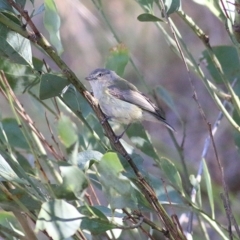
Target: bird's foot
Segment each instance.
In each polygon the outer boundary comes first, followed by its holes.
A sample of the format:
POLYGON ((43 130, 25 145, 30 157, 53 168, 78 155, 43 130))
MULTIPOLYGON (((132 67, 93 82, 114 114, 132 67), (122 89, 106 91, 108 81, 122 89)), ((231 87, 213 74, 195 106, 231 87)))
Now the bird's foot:
POLYGON ((111 119, 111 117, 107 116, 101 121, 102 126, 106 121, 107 121, 111 119))
POLYGON ((115 141, 116 144, 122 137, 125 133, 127 129, 128 129, 131 124, 128 124, 124 130, 121 134, 116 136, 115 141))
POLYGON ((119 142, 119 141, 122 137, 124 135, 124 131, 122 134, 118 135, 115 136, 115 142, 114 140, 115 143, 119 142))

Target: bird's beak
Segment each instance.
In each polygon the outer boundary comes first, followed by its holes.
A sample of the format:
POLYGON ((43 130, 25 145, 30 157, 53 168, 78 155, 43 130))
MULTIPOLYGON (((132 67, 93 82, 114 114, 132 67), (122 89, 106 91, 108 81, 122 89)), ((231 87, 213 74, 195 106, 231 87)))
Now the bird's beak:
POLYGON ((85 78, 88 82, 89 81, 96 80, 96 78, 94 77, 89 76, 85 78))

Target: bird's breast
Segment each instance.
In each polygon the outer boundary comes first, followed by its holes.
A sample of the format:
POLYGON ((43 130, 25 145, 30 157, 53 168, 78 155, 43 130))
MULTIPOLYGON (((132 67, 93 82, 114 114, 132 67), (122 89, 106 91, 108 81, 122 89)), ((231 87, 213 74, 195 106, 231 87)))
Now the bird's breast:
POLYGON ((120 123, 127 124, 138 121, 142 121, 141 120, 143 116, 142 111, 142 109, 141 109, 135 105, 116 98, 112 96, 108 93, 102 95, 99 99, 99 104, 102 110, 106 116, 111 118, 114 121, 116 121, 120 123))

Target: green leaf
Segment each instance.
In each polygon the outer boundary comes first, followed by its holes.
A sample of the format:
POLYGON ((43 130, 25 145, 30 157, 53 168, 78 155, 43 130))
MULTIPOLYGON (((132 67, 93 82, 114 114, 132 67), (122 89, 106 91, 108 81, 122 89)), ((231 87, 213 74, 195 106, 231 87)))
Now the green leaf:
POLYGON ((8 144, 12 147, 17 147, 25 149, 29 149, 28 143, 27 143, 25 138, 21 130, 20 131, 20 127, 17 122, 16 119, 10 118, 6 118, 2 120, 1 125, 2 123, 2 128, 0 132, 0 139, 4 142, 6 141, 2 131, 3 129, 7 137, 8 144))
POLYGON ((151 14, 147 13, 142 13, 144 14, 140 14, 137 18, 140 22, 155 22, 160 21, 162 22, 163 20, 151 14))
POLYGON ((26 207, 29 209, 27 210, 35 211, 35 210, 39 211, 41 204, 40 199, 39 201, 36 197, 32 198, 30 194, 28 194, 29 189, 28 189, 25 184, 24 189, 15 188, 17 189, 10 189, 9 191, 12 195, 14 197, 7 196, 6 193, 2 192, 2 190, 0 190, 0 197, 1 207, 5 210, 11 211, 13 209, 19 209, 20 205, 16 202, 18 201, 26 207))
POLYGON ((19 34, 10 30, 9 28, 4 25, 4 24, 0 23, 0 33, 1 31, 0 40, 0 55, 6 56, 13 62, 25 65, 28 65, 32 67, 32 54, 30 42, 29 40, 23 37, 19 34))
POLYGON ((26 1, 27 0, 16 0, 16 4, 17 2, 23 9, 25 7, 26 1))
POLYGON ((107 60, 106 65, 105 63, 106 68, 110 69, 116 72, 118 75, 123 76, 124 70, 129 60, 129 54, 128 50, 124 44, 119 44, 111 49, 110 48, 110 53, 107 60))
POLYGON ((177 205, 184 205, 183 197, 184 197, 183 193, 180 193, 177 188, 177 190, 165 183, 161 178, 153 176, 152 174, 147 174, 149 175, 145 178, 149 179, 149 181, 151 185, 154 189, 156 193, 158 200, 163 204, 170 205, 168 204, 177 205))
MULTIPOLYGON (((235 145, 237 149, 239 154, 240 154, 240 135, 239 131, 233 131, 233 134, 232 132, 234 139, 235 145)), ((240 124, 240 117, 237 111, 236 112, 236 108, 235 110, 234 108, 232 116, 234 120, 235 120, 238 125, 240 124)))
POLYGON ((84 217, 82 220, 80 228, 83 229, 89 230, 91 233, 95 235, 100 234, 112 229, 116 228, 116 226, 108 221, 109 220, 104 220, 97 218, 88 218, 84 217))
MULTIPOLYGON (((15 231, 13 232, 22 234, 23 237, 24 233, 20 230, 21 228, 20 224, 12 212, 2 211, 0 213, 0 225, 9 229, 10 230, 15 231)), ((5 239, 10 240, 15 240, 17 239, 12 236, 11 231, 9 231, 9 233, 4 232, 4 235, 5 239)))
POLYGON ((0 181, 8 181, 12 182, 25 183, 25 181, 21 180, 14 171, 8 163, 2 156, 1 154, 0 157, 0 181))
POLYGON ((109 145, 108 143, 108 139, 105 136, 101 124, 94 114, 89 114, 86 118, 86 120, 90 126, 90 128, 86 125, 83 126, 82 133, 79 137, 80 145, 84 146, 85 149, 93 149, 97 151, 104 152, 106 151, 106 147, 105 149, 106 144, 109 145))
POLYGON ((63 51, 62 43, 61 42, 60 33, 59 28, 60 30, 61 21, 59 16, 57 10, 54 0, 45 0, 44 3, 45 8, 44 17, 44 25, 46 29, 47 29, 50 35, 50 41, 57 50, 58 54, 61 55, 63 51))
POLYGON ((164 3, 165 3, 166 11, 166 12, 168 16, 173 13, 180 10, 181 8, 181 1, 179 0, 165 0, 164 3))
POLYGON ((87 151, 83 151, 79 153, 78 152, 77 160, 77 164, 80 169, 85 170, 83 169, 88 169, 91 165, 91 161, 93 160, 99 162, 101 159, 103 155, 103 154, 98 151, 92 150, 85 150, 87 151))
POLYGON ((47 99, 53 97, 59 96, 64 88, 65 87, 69 84, 68 80, 64 77, 60 75, 46 73, 41 76, 40 90, 39 94, 39 98, 42 100, 47 99))
POLYGON ((123 176, 122 172, 124 171, 123 167, 116 153, 109 152, 104 155, 101 160, 96 166, 98 170, 99 174, 99 180, 101 183, 104 190, 106 196, 112 208, 119 208, 117 209, 128 207, 132 208, 136 208, 137 206, 136 190, 132 186, 130 181, 127 177, 123 176))
POLYGON ((203 174, 205 181, 207 189, 208 199, 209 197, 209 202, 211 209, 212 214, 212 218, 215 219, 214 203, 212 185, 210 173, 209 173, 207 165, 205 159, 203 159, 203 174))
MULTIPOLYGON (((212 48, 218 60, 221 65, 223 72, 226 78, 231 82, 235 79, 239 79, 240 73, 240 65, 238 53, 236 48, 232 46, 218 46, 212 48)), ((207 61, 207 65, 206 66, 211 75, 215 82, 220 83, 222 83, 220 75, 218 71, 215 67, 209 55, 207 50, 206 50, 202 53, 203 57, 200 59, 203 60, 207 61)))
POLYGON ((42 60, 39 59, 35 57, 33 57, 32 62, 33 60, 33 65, 35 70, 39 72, 46 71, 47 71, 45 65, 42 60))
POLYGON ((101 211, 97 208, 94 207, 96 206, 80 206, 82 207, 78 208, 79 212, 84 215, 87 216, 92 217, 99 218, 103 220, 108 221, 107 217, 104 215, 102 211, 101 211))
POLYGON ((149 134, 148 134, 140 123, 135 123, 131 125, 127 131, 127 134, 130 139, 135 145, 140 150, 147 155, 153 158, 153 159, 157 159, 158 157, 158 156, 155 149, 154 150, 153 144, 151 141, 149 134))
POLYGON ((58 193, 58 197, 69 199, 68 197, 69 193, 71 198, 73 192, 76 198, 80 198, 84 190, 88 185, 87 179, 84 173, 78 167, 65 164, 65 166, 61 166, 59 167, 63 178, 63 182, 62 184, 57 191, 57 192, 61 194, 61 197, 58 193))
POLYGON ((27 173, 28 174, 34 175, 35 174, 35 170, 34 169, 30 164, 28 158, 27 160, 27 155, 26 157, 22 155, 19 151, 15 151, 15 155, 17 160, 19 164, 23 169, 23 171, 27 173))
POLYGON ((9 60, 3 57, 1 58, 0 56, 0 69, 4 71, 6 77, 11 87, 16 94, 18 94, 23 93, 23 92, 26 88, 28 86, 38 79, 39 77, 38 75, 34 74, 32 68, 26 65, 24 65, 13 63, 9 60))
POLYGON ((60 118, 58 122, 58 132, 59 138, 64 145, 64 146, 68 148, 69 147, 73 145, 78 140, 77 129, 76 124, 72 122, 70 118, 62 114, 61 114, 60 118))
POLYGON ((1 11, 5 10, 9 11, 14 12, 12 6, 11 8, 11 4, 10 6, 7 0, 1 0, 0 3, 0 11, 3 12, 1 11))
MULTIPOLYGON (((123 218, 125 217, 125 213, 121 213, 117 210, 113 211, 113 210, 105 206, 100 205, 96 205, 95 204, 94 209, 96 209, 101 212, 104 216, 112 218, 115 217, 119 218, 123 218)), ((98 213, 94 211, 94 213, 100 217, 100 213, 99 215, 98 213)))
POLYGON ((14 13, 10 11, 6 10, 2 10, 2 11, 0 10, 2 14, 10 20, 17 24, 21 27, 22 27, 22 25, 21 18, 14 13))
POLYGON ((45 12, 45 5, 43 4, 39 6, 39 8, 35 11, 34 12, 33 16, 35 16, 43 12, 44 10, 45 12))
POLYGON ((157 160, 157 162, 158 166, 162 169, 165 175, 172 185, 177 188, 177 190, 181 191, 182 194, 183 192, 182 181, 180 175, 175 166, 169 159, 163 157, 159 160, 161 161, 157 160))
POLYGON ((180 120, 181 118, 179 114, 175 104, 171 96, 167 90, 163 87, 162 86, 158 86, 155 91, 157 94, 168 106, 176 115, 180 120))
POLYGON ((93 112, 89 104, 86 100, 75 88, 72 84, 70 84, 63 90, 62 94, 62 98, 65 104, 77 115, 80 115, 77 113, 81 113, 81 117, 82 116, 85 118, 91 113, 93 112))
POLYGON ((153 4, 153 0, 137 0, 138 3, 146 10, 150 12, 152 11, 153 4))
POLYGON ((36 225, 35 231, 41 231, 46 230, 46 231, 50 237, 51 237, 55 240, 62 239, 70 237, 75 234, 75 233, 80 226, 81 222, 81 219, 82 215, 78 212, 76 208, 63 200, 53 200, 43 203, 40 211, 36 225))

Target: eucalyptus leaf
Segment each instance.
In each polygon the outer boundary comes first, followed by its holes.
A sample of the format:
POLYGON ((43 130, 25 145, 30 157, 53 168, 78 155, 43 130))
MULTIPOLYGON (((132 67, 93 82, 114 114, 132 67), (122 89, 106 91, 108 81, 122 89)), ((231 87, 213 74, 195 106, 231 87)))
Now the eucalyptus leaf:
POLYGON ((27 0, 16 0, 16 4, 17 2, 23 9, 25 7, 26 1, 27 0))
POLYGON ((207 189, 207 191, 209 202, 211 208, 212 218, 215 219, 214 202, 214 196, 212 186, 211 177, 209 172, 208 167, 206 163, 205 159, 203 159, 203 174, 207 189))
POLYGON ((0 180, 1 182, 5 181, 14 182, 22 183, 26 183, 25 181, 20 179, 15 172, 8 163, 3 157, 4 156, 0 155, 0 180))
POLYGON ((181 10, 181 1, 179 0, 165 0, 164 3, 165 3, 166 11, 167 15, 169 15, 177 11, 181 10))
POLYGON ((59 29, 60 31, 61 22, 54 0, 44 0, 45 11, 44 12, 44 25, 47 30, 48 30, 50 37, 50 41, 57 50, 58 54, 61 55, 63 51, 63 47, 61 42, 60 33, 59 29))
POLYGON ((103 189, 110 204, 112 208, 123 208, 127 207, 132 208, 136 208, 137 206, 136 190, 132 186, 130 180, 122 174, 124 170, 122 165, 116 153, 108 152, 103 156, 101 160, 96 166, 98 170, 99 174, 99 181, 101 182, 103 189))
POLYGON ((169 182, 175 187, 183 194, 183 190, 181 177, 174 164, 174 163, 169 160, 169 159, 163 157, 159 160, 161 161, 157 160, 157 162, 158 166, 162 169, 169 182))
POLYGON ((33 69, 30 67, 26 65, 19 64, 11 62, 9 59, 3 57, 1 58, 0 56, 0 68, 4 73, 11 87, 16 94, 22 94, 25 89, 30 85, 35 82, 41 77, 38 73, 34 73, 33 69))
POLYGON ((12 6, 11 8, 11 4, 10 6, 7 0, 1 0, 0 3, 0 11, 3 12, 1 11, 5 10, 9 11, 14 12, 12 6))
POLYGON ((80 206, 82 207, 78 208, 79 212, 84 215, 86 216, 93 217, 101 219, 105 221, 109 221, 108 220, 104 213, 99 209, 94 206, 80 206))
POLYGON ((6 118, 1 121, 1 125, 0 138, 3 142, 8 141, 8 144, 12 147, 16 147, 28 150, 29 149, 30 149, 28 144, 21 130, 20 131, 21 126, 19 126, 15 118, 6 118), (3 131, 4 131, 7 137, 7 139, 4 138, 3 131))
POLYGON ((93 149, 97 151, 104 152, 106 151, 106 147, 107 145, 109 149, 110 147, 108 141, 108 140, 105 136, 101 124, 94 114, 89 114, 86 118, 86 120, 90 126, 90 128, 86 125, 84 125, 82 129, 82 133, 79 137, 79 141, 81 146, 86 149, 93 149))
POLYGON ((137 18, 140 22, 155 22, 159 21, 163 22, 163 20, 149 13, 142 13, 144 14, 140 14, 137 18))
POLYGON ((22 189, 17 188, 13 189, 9 189, 9 193, 13 196, 11 197, 5 193, 1 190, 0 191, 0 207, 7 211, 11 211, 14 210, 19 209, 19 202, 29 209, 27 210, 35 211, 39 211, 39 210, 41 206, 41 202, 37 198, 33 198, 28 192, 22 189), (17 201, 14 200, 17 199, 17 201))
POLYGON ((154 150, 153 144, 149 135, 147 132, 140 123, 134 123, 128 128, 127 133, 127 134, 130 139, 135 145, 140 150, 147 155, 153 158, 153 159, 157 159, 158 157, 158 156, 155 149, 154 150))
POLYGON ((125 213, 118 212, 120 211, 118 210, 113 211, 113 210, 105 206, 101 205, 95 205, 94 208, 98 210, 107 217, 112 218, 112 217, 123 218, 125 217, 125 213))
POLYGON ((152 175, 153 174, 148 174, 147 178, 151 184, 155 191, 159 201, 163 204, 170 205, 168 204, 177 205, 184 205, 184 200, 183 202, 184 194, 175 189, 171 186, 167 185, 161 178, 158 178, 152 175))
POLYGON ((75 123, 72 122, 69 117, 65 116, 66 115, 61 114, 58 123, 58 128, 57 126, 59 138, 64 145, 64 146, 68 148, 78 141, 77 128, 75 124, 75 123))
POLYGON ((69 84, 69 81, 64 77, 60 75, 50 73, 46 73, 41 76, 40 90, 39 94, 39 98, 42 100, 47 99, 53 97, 59 96, 64 88, 65 87, 69 84))
MULTIPOLYGON (((238 53, 236 48, 232 46, 227 46, 221 45, 223 46, 217 46, 212 48, 212 49, 218 60, 221 65, 223 73, 227 79, 231 82, 235 79, 239 79, 240 73, 240 65, 238 53)), ((202 53, 202 57, 201 60, 205 60, 207 64, 206 66, 214 81, 218 83, 222 83, 221 77, 212 60, 209 54, 208 55, 208 50, 204 50, 202 53)))
POLYGON ((19 34, 10 30, 8 27, 1 23, 0 24, 0 30, 1 34, 0 39, 0 55, 3 55, 8 57, 12 62, 30 66, 30 67, 34 67, 32 65, 32 52, 30 42, 29 40, 23 37, 19 34))
MULTIPOLYGON (((61 190, 66 193, 72 193, 77 197, 75 198, 80 198, 83 192, 86 188, 88 185, 87 179, 85 174, 76 166, 66 165, 58 167, 60 168, 60 169, 63 180, 63 182, 61 186, 60 187, 61 190)), ((68 199, 66 195, 65 198, 67 198, 68 199)))
POLYGON ((93 160, 97 162, 99 162, 101 159, 103 155, 101 152, 93 150, 87 150, 85 151, 79 152, 77 158, 77 164, 79 168, 83 170, 84 169, 88 169, 90 165, 90 161, 93 160))
POLYGON ((150 12, 152 11, 153 5, 153 0, 137 0, 138 3, 146 10, 150 12))
POLYGON ((34 10, 34 15, 32 16, 35 16, 43 12, 44 10, 45 12, 45 5, 43 4, 41 4, 39 8, 35 11, 34 10))
POLYGON ((42 204, 41 209, 39 213, 37 222, 36 223, 35 231, 41 231, 45 230, 48 234, 51 237, 55 240, 59 240, 65 238, 67 238, 75 234, 75 233, 80 226, 82 219, 81 221, 82 216, 73 205, 71 205, 65 201, 63 200, 59 200, 55 199, 57 200, 51 200, 42 204))
POLYGON ((116 45, 118 46, 113 47, 110 51, 109 55, 105 64, 106 68, 111 70, 115 71, 118 75, 123 76, 124 70, 129 60, 129 52, 125 45, 121 44, 116 45))
POLYGON ((81 229, 85 229, 89 231, 93 234, 95 235, 100 234, 112 229, 116 228, 116 226, 108 221, 109 220, 104 220, 97 218, 90 218, 84 217, 82 220, 81 225, 81 229))

